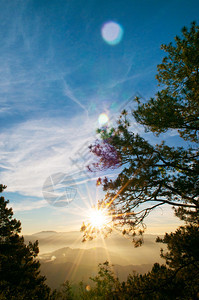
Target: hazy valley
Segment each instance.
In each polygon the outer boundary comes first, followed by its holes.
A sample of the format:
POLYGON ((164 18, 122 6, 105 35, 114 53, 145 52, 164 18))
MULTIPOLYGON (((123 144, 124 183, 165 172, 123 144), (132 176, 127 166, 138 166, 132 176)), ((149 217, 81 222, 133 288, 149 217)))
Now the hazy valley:
POLYGON ((108 260, 113 266, 113 271, 120 280, 126 280, 128 274, 134 272, 143 273, 150 270, 153 263, 163 261, 160 257, 160 249, 163 245, 155 242, 156 236, 154 235, 144 235, 144 243, 141 247, 135 248, 130 240, 118 234, 114 233, 105 239, 99 239, 84 243, 82 243, 82 233, 77 231, 69 232, 61 232, 48 231, 44 232, 40 232, 32 235, 25 236, 25 242, 39 240, 39 249, 40 247, 39 259, 41 263, 41 273, 47 277, 47 283, 53 288, 57 287, 66 280, 70 280, 74 285, 82 280, 90 283, 89 277, 96 276, 98 264, 108 260))

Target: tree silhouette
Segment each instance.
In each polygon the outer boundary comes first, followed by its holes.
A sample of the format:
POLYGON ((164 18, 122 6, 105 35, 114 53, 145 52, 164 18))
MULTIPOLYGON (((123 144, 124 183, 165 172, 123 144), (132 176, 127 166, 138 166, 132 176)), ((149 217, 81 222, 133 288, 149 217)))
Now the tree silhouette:
POLYGON ((188 140, 198 142, 199 140, 198 132, 199 124, 199 72, 199 57, 198 53, 199 47, 199 28, 194 21, 189 31, 185 26, 182 30, 182 38, 175 36, 175 46, 171 43, 168 45, 162 45, 162 49, 168 54, 158 66, 158 74, 156 77, 160 85, 164 87, 161 91, 157 93, 156 98, 152 98, 145 104, 139 104, 137 111, 134 112, 134 116, 139 123, 144 125, 148 129, 158 134, 167 131, 168 128, 177 129, 181 137, 188 140))
POLYGON ((50 297, 50 300, 71 300, 75 299, 70 282, 67 280, 59 287, 61 288, 57 289, 53 290, 53 291, 50 297))
MULTIPOLYGON (((40 271, 39 270, 40 264, 36 257, 39 251, 38 244, 38 240, 34 243, 29 242, 28 246, 25 245, 23 236, 18 235, 21 231, 21 223, 13 218, 13 213, 12 208, 7 207, 8 202, 2 195, 0 198, 0 299, 48 299, 50 290, 48 286, 45 283, 45 277, 40 275, 40 271)), ((2 192, 6 187, 0 184, 0 192, 2 192)))
POLYGON ((136 229, 140 229, 140 235, 145 228, 144 219, 152 210, 165 204, 173 206, 175 213, 179 218, 187 222, 198 223, 199 201, 199 152, 197 148, 199 124, 199 72, 199 27, 193 22, 190 29, 182 28, 182 38, 176 36, 174 45, 163 45, 162 48, 168 53, 168 57, 164 58, 162 64, 158 65, 158 73, 157 78, 163 86, 162 90, 157 93, 155 97, 142 104, 140 99, 136 98, 139 107, 131 113, 140 124, 144 125, 146 130, 159 134, 168 130, 175 129, 184 140, 185 147, 173 147, 166 145, 164 141, 159 144, 153 145, 138 134, 133 133, 130 118, 126 109, 122 112, 115 128, 104 128, 98 131, 102 136, 89 149, 96 157, 96 161, 88 167, 90 171, 111 169, 118 169, 120 172, 115 180, 103 178, 102 183, 106 195, 104 200, 100 202, 103 207, 107 207, 113 218, 114 225, 122 229, 124 233, 135 235, 136 229))
POLYGON ((167 244, 167 250, 165 254, 162 249, 161 255, 166 261, 167 266, 164 265, 154 264, 152 270, 146 274, 142 275, 129 275, 127 281, 124 285, 124 293, 127 299, 131 298, 136 299, 199 299, 199 250, 198 246, 199 238, 199 231, 198 226, 188 225, 177 229, 174 233, 166 234, 164 238, 157 240, 167 244))
POLYGON ((181 227, 171 234, 166 234, 162 240, 158 239, 159 242, 164 242, 167 246, 167 250, 164 254, 162 250, 161 256, 166 260, 166 265, 154 264, 151 271, 142 275, 134 273, 129 275, 126 281, 121 283, 114 275, 108 262, 99 265, 98 274, 93 278, 94 286, 90 287, 89 291, 84 284, 81 295, 81 299, 92 299, 127 300, 131 299, 138 300, 152 300, 156 299, 173 300, 179 299, 184 300, 188 299, 192 300, 199 299, 199 250, 198 246, 199 238, 199 230, 197 225, 189 225, 187 226, 181 227))
POLYGON ((122 299, 120 294, 121 286, 119 281, 117 277, 116 277, 111 269, 111 266, 108 261, 107 261, 102 264, 98 264, 98 274, 94 277, 89 278, 93 281, 94 285, 94 286, 83 285, 83 283, 81 283, 81 291, 80 295, 81 299, 87 300, 94 299, 105 300, 118 299, 122 299))

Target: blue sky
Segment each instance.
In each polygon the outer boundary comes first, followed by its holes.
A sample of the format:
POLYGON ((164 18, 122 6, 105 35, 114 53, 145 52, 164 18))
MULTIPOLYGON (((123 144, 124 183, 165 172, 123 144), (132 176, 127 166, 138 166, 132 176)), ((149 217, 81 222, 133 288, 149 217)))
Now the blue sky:
MULTIPOLYGON (((80 175, 77 165, 71 162, 71 158, 75 158, 78 150, 83 149, 95 139, 95 130, 98 126, 98 118, 101 113, 105 113, 110 117, 117 116, 119 109, 132 95, 139 93, 145 98, 152 97, 157 89, 155 77, 157 65, 165 55, 160 49, 160 45, 172 41, 175 35, 179 34, 183 26, 189 26, 191 21, 198 20, 199 2, 179 0, 165 1, 133 0, 101 1, 47 0, 6 1, 0 0, 0 7, 0 122, 0 151, 1 155, 0 170, 0 181, 8 186, 6 195, 14 209, 16 217, 22 221, 24 234, 42 230, 49 230, 65 231, 81 227, 80 216, 76 215, 80 207, 85 207, 84 201, 90 192, 92 200, 102 196, 102 192, 95 187, 95 179, 80 175), (74 201, 64 208, 51 207, 43 197, 42 188, 47 177, 58 172, 69 174, 77 179, 81 191, 74 201), (121 41, 115 45, 108 44, 102 37, 101 31, 104 24, 111 21, 120 24, 124 32, 121 41)), ((151 218, 151 227, 164 226, 164 222, 155 213, 151 218)), ((168 134, 164 136, 170 144, 177 140, 175 136, 168 134)), ((167 222, 173 225, 177 221, 171 217, 167 222)), ((134 123, 135 131, 141 132, 141 128, 134 123)), ((149 137, 153 142, 153 137, 149 137)))

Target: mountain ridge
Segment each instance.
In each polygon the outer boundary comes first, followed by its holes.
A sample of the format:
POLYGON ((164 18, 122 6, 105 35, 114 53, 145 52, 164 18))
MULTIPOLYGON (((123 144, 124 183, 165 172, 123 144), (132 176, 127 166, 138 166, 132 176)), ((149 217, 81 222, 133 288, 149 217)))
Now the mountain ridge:
POLYGON ((153 264, 132 264, 120 265, 118 262, 122 263, 122 259, 116 253, 110 252, 108 258, 106 255, 106 249, 101 247, 90 249, 73 249, 69 247, 66 247, 50 253, 45 254, 39 258, 41 265, 41 274, 47 276, 47 284, 52 288, 57 288, 66 280, 76 284, 83 280, 85 282, 92 284, 92 282, 89 278, 97 275, 99 263, 103 263, 108 260, 112 266, 112 269, 116 276, 122 281, 126 280, 128 275, 133 273, 133 271, 140 273, 148 272, 151 268, 153 264))

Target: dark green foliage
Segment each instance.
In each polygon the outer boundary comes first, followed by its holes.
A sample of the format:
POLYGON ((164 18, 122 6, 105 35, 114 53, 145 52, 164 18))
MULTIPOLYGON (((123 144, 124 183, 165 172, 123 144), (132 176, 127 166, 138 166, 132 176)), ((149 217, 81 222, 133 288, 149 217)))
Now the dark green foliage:
MULTIPOLYGON (((48 299, 50 289, 49 289, 45 283, 45 277, 39 275, 40 271, 39 270, 40 264, 36 257, 39 251, 37 240, 34 244, 30 242, 28 246, 25 245, 23 236, 19 236, 21 229, 21 223, 13 218, 13 214, 12 209, 7 208, 8 201, 6 201, 4 197, 0 197, 0 299, 48 299)), ((1 192, 6 187, 1 186, 1 192)))
POLYGON ((50 300, 71 300, 75 299, 74 295, 73 294, 71 285, 68 280, 66 281, 62 284, 58 290, 54 290, 51 295, 50 298, 50 300))
MULTIPOLYGON (((186 221, 198 223, 198 213, 199 205, 198 201, 199 187, 199 161, 198 163, 199 152, 193 148, 185 149, 182 147, 170 147, 163 143, 153 146, 137 134, 135 134, 129 130, 128 122, 125 113, 122 117, 118 126, 109 142, 113 146, 119 155, 121 160, 120 166, 123 169, 114 181, 106 178, 102 181, 104 190, 107 192, 103 205, 107 204, 114 215, 113 219, 116 226, 122 226, 125 231, 133 230, 140 225, 144 225, 143 221, 153 208, 167 204, 175 207, 175 212, 177 216, 186 221)), ((103 155, 100 159, 101 165, 106 165, 102 161, 106 159, 103 155)))
POLYGON ((105 263, 101 264, 99 264, 99 268, 98 275, 93 278, 89 278, 96 284, 92 287, 81 283, 81 291, 80 298, 86 300, 94 299, 105 300, 118 299, 122 299, 121 296, 121 287, 120 283, 118 279, 114 274, 109 263, 106 261, 105 263))
POLYGON ((157 240, 167 244, 168 251, 164 254, 162 250, 161 256, 166 260, 167 267, 163 265, 155 264, 154 265, 151 271, 144 275, 139 275, 129 276, 127 281, 124 286, 124 288, 127 294, 127 298, 131 296, 135 299, 199 299, 199 250, 198 246, 199 242, 199 230, 198 226, 189 225, 187 226, 178 228, 175 233, 168 234, 162 239, 157 240))
POLYGON ((182 38, 177 36, 175 38, 175 46, 171 43, 168 45, 162 45, 162 49, 169 54, 167 55, 158 67, 158 74, 156 77, 161 85, 164 87, 161 91, 157 93, 156 97, 151 99, 145 104, 139 104, 138 109, 134 113, 136 120, 150 130, 157 133, 165 132, 170 128, 177 129, 180 135, 185 139, 192 141, 199 142, 199 137, 198 133, 199 125, 199 28, 194 21, 189 31, 185 26, 182 30, 182 38))
POLYGON ((168 249, 168 250, 167 254, 162 251, 161 256, 166 260, 166 264, 171 268, 175 268, 173 269, 180 268, 185 266, 194 265, 198 265, 199 261, 199 249, 198 245, 199 239, 199 226, 188 225, 186 226, 182 226, 177 229, 174 233, 169 233, 171 234, 166 233, 163 239, 157 238, 157 242, 161 242, 166 244, 168 249))
POLYGON ((178 228, 175 233, 169 233, 171 234, 166 233, 163 239, 157 239, 167 245, 168 250, 165 254, 162 250, 160 255, 166 260, 166 264, 173 270, 175 270, 174 274, 175 274, 177 279, 184 282, 183 291, 184 289, 184 295, 197 295, 197 292, 199 292, 199 246, 198 248, 199 242, 199 227, 192 225, 186 225, 188 226, 178 228))
POLYGON ((82 284, 82 288, 81 299, 108 299, 112 300, 117 299, 126 300, 130 299, 139 300, 176 300, 174 299, 184 300, 188 299, 192 300, 199 299, 199 250, 198 246, 199 242, 199 233, 198 226, 189 225, 187 226, 178 228, 175 233, 166 234, 162 241, 167 245, 168 251, 164 254, 162 251, 162 257, 166 259, 166 263, 168 266, 155 263, 151 271, 143 275, 135 274, 129 275, 126 282, 120 283, 111 270, 111 267, 108 262, 99 265, 98 275, 92 279, 95 285, 88 290, 86 290, 86 286, 82 284))
POLYGON ((143 230, 145 226, 144 222, 145 218, 152 210, 165 204, 171 205, 174 209, 177 216, 184 221, 198 224, 199 202, 199 153, 198 148, 199 116, 199 76, 198 72, 199 64, 199 28, 194 22, 190 30, 183 28, 183 38, 175 37, 176 45, 161 46, 169 54, 158 67, 158 73, 157 77, 163 88, 155 97, 143 104, 137 98, 138 108, 132 112, 137 121, 145 126, 147 130, 157 133, 165 132, 169 129, 175 129, 184 140, 184 147, 169 147, 164 141, 158 145, 153 145, 139 135, 134 133, 131 124, 127 111, 123 111, 115 128, 99 130, 101 134, 101 140, 97 140, 95 144, 89 147, 91 151, 97 158, 96 162, 90 166, 90 170, 97 169, 103 170, 112 168, 119 169, 120 172, 115 180, 105 178, 101 181, 106 192, 105 200, 101 202, 103 206, 107 205, 113 217, 114 225, 123 228, 123 233, 128 233, 134 236, 137 228, 143 230))
POLYGON ((160 266, 157 262, 153 267, 151 271, 146 274, 142 275, 129 275, 126 283, 123 284, 123 292, 125 296, 123 299, 151 299, 149 300, 156 299, 177 299, 177 295, 179 294, 179 290, 182 288, 182 284, 179 286, 174 283, 171 279, 173 275, 173 271, 168 269, 164 265, 160 266))

